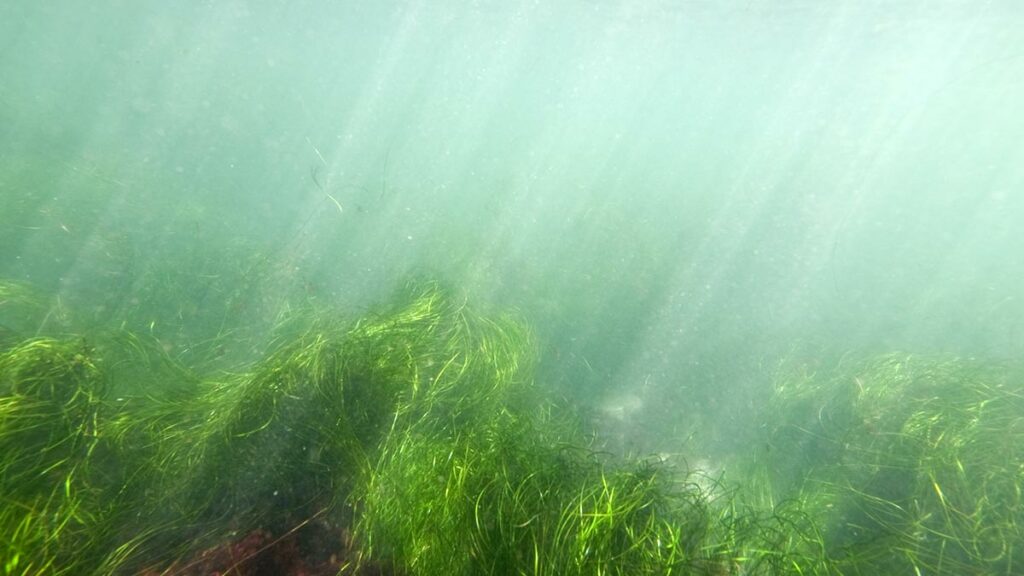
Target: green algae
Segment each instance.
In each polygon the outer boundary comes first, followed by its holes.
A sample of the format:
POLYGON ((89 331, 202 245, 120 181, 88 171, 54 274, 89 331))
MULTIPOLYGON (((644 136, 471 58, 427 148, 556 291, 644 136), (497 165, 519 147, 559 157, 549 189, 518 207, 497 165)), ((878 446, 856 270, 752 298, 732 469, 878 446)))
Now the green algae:
MULTIPOLYGON (((890 355, 842 363, 829 372, 792 364, 779 371, 774 397, 764 408, 765 446, 729 468, 728 481, 658 459, 628 459, 597 453, 572 407, 546 394, 535 378, 540 346, 526 323, 512 313, 483 314, 437 283, 416 281, 356 320, 322 307, 295 309, 280 319, 259 359, 232 370, 201 373, 182 364, 157 337, 121 329, 49 338, 12 332, 0 352, 0 525, 4 574, 191 574, 206 552, 249 533, 288 535, 315 525, 338 537, 333 572, 341 574, 726 574, 1011 573, 1019 563, 1024 396, 1013 369, 971 360, 890 355)), ((242 557, 231 570, 244 575, 242 557)))

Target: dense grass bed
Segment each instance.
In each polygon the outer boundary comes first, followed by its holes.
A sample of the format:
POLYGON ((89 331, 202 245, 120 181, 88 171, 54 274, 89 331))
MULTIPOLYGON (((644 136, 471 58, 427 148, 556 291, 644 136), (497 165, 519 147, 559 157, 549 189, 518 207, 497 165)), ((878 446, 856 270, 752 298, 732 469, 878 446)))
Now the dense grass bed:
POLYGON ((435 283, 416 282, 357 319, 318 307, 284 314, 259 360, 229 370, 203 371, 171 358, 155 338, 124 329, 41 331, 36 328, 55 308, 29 287, 9 282, 0 285, 0 557, 5 575, 80 574, 387 574, 456 575, 497 574, 603 575, 622 574, 1012 574, 1020 571, 1024 445, 1024 394, 1016 371, 972 360, 891 355, 845 360, 823 369, 791 361, 777 372, 774 397, 760 412, 763 440, 729 462, 725 475, 708 478, 678 462, 598 454, 573 407, 552 399, 535 380, 538 346, 526 322, 510 314, 483 314, 435 283))

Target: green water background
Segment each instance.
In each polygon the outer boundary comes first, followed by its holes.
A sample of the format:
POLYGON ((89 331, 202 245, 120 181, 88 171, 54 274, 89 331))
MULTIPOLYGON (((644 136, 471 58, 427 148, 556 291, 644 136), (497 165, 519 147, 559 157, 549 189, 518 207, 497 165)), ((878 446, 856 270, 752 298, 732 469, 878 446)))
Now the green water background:
POLYGON ((1003 359, 1024 353, 1024 35, 1024 5, 1017 2, 591 1, 560 2, 6 2, 0 9, 0 277, 30 283, 58 297, 41 330, 121 325, 154 335, 180 361, 230 364, 258 356, 265 332, 285 310, 310 301, 358 314, 414 275, 441 279, 488 306, 518 309, 535 328, 542 346, 541 382, 589 411, 615 447, 638 452, 728 448, 755 433, 745 428, 770 391, 771 367, 793 355, 820 358, 898 350, 1003 359))

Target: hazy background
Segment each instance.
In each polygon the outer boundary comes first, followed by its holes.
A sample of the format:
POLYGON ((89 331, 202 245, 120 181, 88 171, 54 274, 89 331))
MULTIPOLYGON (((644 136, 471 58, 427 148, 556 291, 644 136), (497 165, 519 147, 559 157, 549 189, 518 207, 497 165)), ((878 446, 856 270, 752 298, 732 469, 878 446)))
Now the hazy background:
POLYGON ((361 312, 413 275, 442 279, 484 306, 516 309, 536 328, 544 354, 540 381, 588 409, 616 447, 632 450, 683 450, 694 433, 728 441, 769 391, 771 371, 781 358, 895 350, 1004 358, 1024 354, 1024 3, 1016 1, 408 1, 179 2, 175 1, 5 1, 0 8, 0 277, 34 283, 93 323, 123 323, 150 331, 184 360, 197 341, 244 322, 271 324, 282 309, 304 299, 361 312))

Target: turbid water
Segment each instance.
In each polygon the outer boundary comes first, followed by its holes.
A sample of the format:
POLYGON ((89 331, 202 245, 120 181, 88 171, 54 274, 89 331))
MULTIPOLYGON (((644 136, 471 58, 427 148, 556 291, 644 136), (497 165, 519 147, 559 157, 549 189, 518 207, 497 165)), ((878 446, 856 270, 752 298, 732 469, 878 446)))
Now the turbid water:
MULTIPOLYGON (((322 2, 302 0, 265 6, 242 2, 7 2, 0 9, 0 341, 11 358, 0 393, 20 399, 20 354, 63 347, 23 348, 38 337, 89 343, 71 357, 76 371, 95 350, 100 372, 139 360, 111 360, 97 335, 120 331, 204 383, 249 370, 298 332, 296 319, 338 314, 351 329, 393 312, 408 286, 433 286, 487 319, 512 311, 531 336, 509 340, 530 350, 530 382, 572 412, 593 451, 623 459, 647 458, 747 489, 746 505, 770 515, 780 501, 802 502, 830 558, 799 566, 818 573, 1020 574, 1024 479, 1014 442, 1024 443, 1019 362, 1024 353, 1024 107, 1024 4, 1007 0, 979 2, 738 1, 322 2)), ((29 574, 17 541, 0 550, 11 574, 29 574)), ((767 569, 736 560, 704 565, 705 572, 767 569)), ((36 506, 23 499, 5 504, 4 527, 28 521, 11 510, 36 506)), ((398 544, 364 553, 404 566, 398 544)), ((425 353, 418 371, 433 374, 445 354, 425 353)), ((0 488, 25 481, 7 461, 0 488)), ((141 383, 155 359, 125 370, 141 383)), ((107 403, 127 391, 116 372, 107 403)), ((169 384, 165 374, 132 394, 169 384)))

